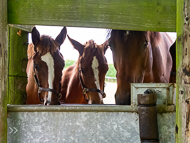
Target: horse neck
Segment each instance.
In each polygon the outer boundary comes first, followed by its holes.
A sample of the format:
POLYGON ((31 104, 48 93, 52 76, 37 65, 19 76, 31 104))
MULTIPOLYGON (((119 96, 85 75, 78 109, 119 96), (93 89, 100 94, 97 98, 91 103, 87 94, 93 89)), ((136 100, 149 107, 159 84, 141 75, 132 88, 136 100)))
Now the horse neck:
POLYGON ((170 59, 168 53, 169 55, 169 49, 172 43, 173 42, 169 41, 167 35, 164 33, 159 33, 160 39, 158 39, 157 43, 156 41, 152 47, 153 59, 153 66, 154 72, 153 74, 154 78, 154 82, 167 82, 169 81, 170 71, 170 65, 172 61, 168 60, 170 59))
POLYGON ((75 90, 81 90, 79 89, 83 90, 82 89, 80 85, 79 76, 79 59, 72 68, 73 69, 69 72, 67 73, 71 75, 69 75, 70 79, 68 85, 69 86, 70 86, 75 90))
POLYGON ((67 86, 67 88, 65 102, 66 103, 76 103, 80 104, 78 103, 83 104, 87 102, 84 100, 81 84, 79 80, 78 62, 71 68, 74 68, 69 72, 67 73, 69 74, 70 72, 73 74, 68 75, 70 78, 67 86))
POLYGON ((26 87, 27 97, 26 104, 39 104, 41 103, 38 96, 37 90, 37 86, 34 79, 33 63, 33 61, 31 58, 28 62, 27 69, 26 69, 28 80, 27 86, 26 87))

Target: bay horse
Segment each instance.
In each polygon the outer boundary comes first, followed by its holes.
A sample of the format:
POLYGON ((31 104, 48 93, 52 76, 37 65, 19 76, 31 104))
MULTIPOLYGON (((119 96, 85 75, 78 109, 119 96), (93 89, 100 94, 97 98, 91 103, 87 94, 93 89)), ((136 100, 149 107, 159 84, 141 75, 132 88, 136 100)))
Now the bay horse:
POLYGON ((161 32, 155 32, 145 31, 147 32, 139 31, 117 30, 112 30, 110 33, 109 44, 112 51, 113 57, 114 66, 117 72, 116 76, 117 78, 117 89, 115 95, 115 100, 116 104, 123 105, 130 105, 131 101, 130 92, 130 83, 168 83, 170 80, 170 74, 172 67, 172 58, 169 50, 171 46, 174 42, 167 33, 161 32))
POLYGON ((88 41, 84 45, 75 40, 71 38, 67 35, 70 41, 73 46, 79 53, 79 57, 77 62, 73 65, 63 70, 63 74, 61 84, 62 101, 65 103, 80 104, 103 104, 103 97, 105 97, 105 93, 103 91, 104 86, 105 76, 108 70, 108 65, 106 60, 105 55, 104 55, 108 47, 108 41, 105 41, 102 45, 98 45, 92 40, 88 41))
POLYGON ((172 57, 173 65, 172 63, 172 68, 170 76, 170 83, 176 83, 176 42, 171 46, 170 51, 170 53, 172 57))
POLYGON ((60 92, 60 84, 62 73, 63 67, 64 69, 65 63, 62 55, 60 52, 60 47, 64 41, 66 37, 67 32, 66 27, 63 28, 60 33, 56 38, 55 40, 52 38, 48 36, 43 35, 40 37, 38 30, 34 27, 31 34, 32 36, 32 43, 28 45, 27 56, 28 54, 28 61, 26 71, 28 79, 28 82, 26 86, 27 97, 26 104, 39 104, 43 102, 44 105, 56 105, 60 104, 59 99, 61 95, 60 92))

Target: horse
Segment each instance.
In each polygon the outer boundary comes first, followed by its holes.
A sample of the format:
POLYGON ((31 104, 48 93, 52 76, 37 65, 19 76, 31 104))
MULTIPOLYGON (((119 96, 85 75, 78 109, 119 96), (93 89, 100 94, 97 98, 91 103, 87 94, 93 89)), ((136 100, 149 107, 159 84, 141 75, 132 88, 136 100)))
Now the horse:
POLYGON ((32 39, 32 43, 28 45, 27 55, 28 57, 28 61, 26 71, 28 79, 27 80, 26 90, 27 94, 26 104, 39 104, 43 103, 45 105, 60 105, 59 98, 61 98, 60 89, 60 84, 62 73, 63 67, 64 69, 65 63, 62 55, 60 52, 60 47, 64 41, 66 37, 67 32, 66 27, 63 28, 60 33, 56 38, 55 40, 49 36, 43 35, 41 37, 38 31, 35 26, 31 31, 32 39))
POLYGON ((176 83, 176 42, 171 46, 170 51, 170 53, 172 57, 173 64, 172 65, 172 69, 170 75, 170 83, 176 83))
POLYGON ((105 97, 105 93, 103 91, 104 86, 105 76, 108 70, 108 66, 107 61, 105 55, 104 55, 108 47, 108 41, 105 41, 102 45, 98 45, 92 40, 90 40, 84 44, 84 45, 75 40, 71 38, 67 35, 69 40, 75 49, 79 52, 79 56, 78 60, 74 64, 63 70, 61 84, 62 101, 63 103, 80 104, 103 104, 103 98, 105 97))
POLYGON ((113 60, 114 66, 117 72, 116 74, 117 80, 117 89, 115 95, 115 100, 116 104, 121 105, 131 105, 130 88, 130 83, 168 83, 170 79, 170 74, 172 67, 172 58, 169 50, 174 41, 167 33, 162 32, 140 31, 116 30, 111 30, 110 35, 109 41, 110 49, 112 50, 113 60))

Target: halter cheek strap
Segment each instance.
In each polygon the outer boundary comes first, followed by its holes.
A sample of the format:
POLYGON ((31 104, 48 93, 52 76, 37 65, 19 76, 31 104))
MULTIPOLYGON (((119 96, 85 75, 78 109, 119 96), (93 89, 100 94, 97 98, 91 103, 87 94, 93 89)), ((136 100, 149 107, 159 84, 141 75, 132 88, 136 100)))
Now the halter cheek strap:
POLYGON ((79 80, 81 84, 81 86, 83 90, 84 99, 88 102, 88 98, 87 100, 85 94, 86 96, 87 92, 97 92, 101 94, 104 99, 106 96, 106 95, 102 90, 93 88, 87 88, 84 84, 81 76, 82 72, 81 65, 79 62, 79 80))
MULTIPOLYGON (((42 91, 51 92, 55 94, 56 96, 57 94, 58 99, 61 99, 62 95, 60 91, 59 90, 59 94, 56 90, 48 88, 44 88, 40 86, 40 83, 36 75, 36 73, 35 68, 36 70, 35 65, 34 63, 33 66, 34 77, 38 90, 38 94, 40 102, 43 102, 45 100, 41 99, 41 93, 42 91)), ((60 86, 59 89, 60 90, 61 90, 60 86)))

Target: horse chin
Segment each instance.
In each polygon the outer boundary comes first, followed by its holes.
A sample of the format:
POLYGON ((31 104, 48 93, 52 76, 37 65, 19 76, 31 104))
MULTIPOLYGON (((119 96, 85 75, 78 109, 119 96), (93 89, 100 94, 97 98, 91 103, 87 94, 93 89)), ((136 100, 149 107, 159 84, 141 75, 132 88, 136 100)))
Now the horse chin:
POLYGON ((121 95, 123 94, 117 94, 116 92, 115 97, 116 105, 130 105, 131 103, 131 97, 130 99, 131 95, 129 94, 125 94, 121 95))
POLYGON ((60 102, 53 103, 49 101, 47 101, 43 103, 45 104, 43 105, 60 105, 60 102))
POLYGON ((90 100, 89 99, 88 104, 103 104, 103 100, 101 101, 90 100))

